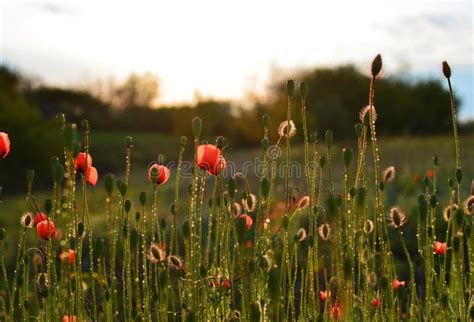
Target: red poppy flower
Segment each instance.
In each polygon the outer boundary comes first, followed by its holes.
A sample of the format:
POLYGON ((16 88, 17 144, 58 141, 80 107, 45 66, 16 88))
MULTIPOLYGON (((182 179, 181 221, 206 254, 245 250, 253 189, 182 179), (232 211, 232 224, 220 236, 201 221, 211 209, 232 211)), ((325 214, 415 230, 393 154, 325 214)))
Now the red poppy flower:
POLYGON ((75 251, 72 249, 67 250, 69 251, 65 251, 61 253, 59 257, 60 257, 61 262, 66 263, 73 264, 75 259, 75 251))
POLYGON ((55 236, 56 228, 54 222, 48 219, 40 222, 36 227, 38 236, 42 239, 44 240, 48 240, 51 238, 55 236))
POLYGON ((326 301, 327 298, 331 296, 331 292, 329 291, 320 291, 320 297, 321 301, 326 301))
POLYGON ((47 219, 47 215, 44 213, 37 212, 35 217, 34 220, 34 225, 35 227, 42 221, 47 219))
POLYGON ((227 290, 229 290, 231 286, 231 283, 229 278, 226 278, 224 281, 222 286, 227 290))
POLYGON ((64 315, 63 318, 63 322, 77 322, 77 317, 75 315, 67 316, 69 315, 64 315))
POLYGON ((371 306, 374 308, 378 308, 380 306, 381 302, 381 300, 377 298, 374 298, 371 302, 371 306))
POLYGON ((196 162, 198 167, 204 170, 208 170, 215 169, 217 170, 216 165, 217 167, 221 158, 221 150, 217 146, 210 144, 205 144, 198 146, 197 151, 197 158, 196 162))
POLYGON ((0 158, 4 158, 9 154, 10 150, 10 141, 7 133, 3 132, 0 132, 0 158))
POLYGON ((426 177, 431 179, 434 175, 434 171, 430 169, 426 171, 425 175, 426 177))
POLYGON ((243 214, 238 217, 245 219, 247 228, 247 232, 248 231, 250 230, 253 223, 253 219, 248 215, 247 214, 243 214))
POLYGON ((434 250, 436 254, 441 255, 445 255, 447 248, 447 244, 445 243, 440 242, 436 241, 434 245, 434 250))
POLYGON ((95 186, 98 180, 98 173, 96 168, 92 166, 91 166, 87 168, 86 173, 86 180, 89 185, 94 186, 95 186))
POLYGON ((398 279, 394 279, 392 283, 392 288, 395 290, 399 290, 397 289, 401 286, 405 286, 405 281, 399 281, 398 279))
POLYGON ((342 318, 343 316, 343 308, 341 304, 337 301, 336 302, 332 307, 331 305, 330 313, 331 317, 336 320, 338 320, 342 318))
POLYGON ((75 170, 78 171, 86 172, 88 168, 92 166, 92 157, 88 154, 84 153, 86 152, 82 152, 78 154, 75 161, 75 170), (86 158, 87 160, 87 165, 86 162, 86 158))
POLYGON ((213 168, 209 169, 209 173, 215 176, 217 175, 224 170, 225 170, 226 166, 226 161, 222 155, 220 159, 217 163, 213 168))
POLYGON ((149 167, 148 172, 148 179, 151 183, 157 183, 155 184, 161 185, 165 184, 168 180, 170 176, 170 171, 166 166, 157 164, 156 162, 149 167), (158 173, 158 175, 155 180, 157 180, 154 182, 154 178, 152 176, 152 171, 153 169, 157 169, 158 173))

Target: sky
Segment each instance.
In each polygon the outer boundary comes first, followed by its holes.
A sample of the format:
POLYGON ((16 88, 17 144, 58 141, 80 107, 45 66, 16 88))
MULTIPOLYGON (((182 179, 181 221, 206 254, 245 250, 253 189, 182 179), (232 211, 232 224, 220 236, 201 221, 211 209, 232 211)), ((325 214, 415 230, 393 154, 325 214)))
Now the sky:
POLYGON ((384 77, 398 76, 416 79, 431 77, 441 78, 441 61, 448 60, 453 70, 452 80, 456 95, 463 101, 460 120, 474 119, 473 1, 441 1, 277 1, 256 0, 226 1, 118 1, 10 1, 0 0, 0 63, 15 67, 27 75, 36 77, 49 84, 63 86, 82 86, 100 79, 114 78, 121 81, 131 72, 151 72, 160 79, 160 104, 191 102, 197 91, 203 96, 236 100, 243 100, 251 94, 262 96, 277 70, 290 73, 299 69, 352 63, 368 73, 371 60, 378 53, 382 54, 384 62, 384 77))

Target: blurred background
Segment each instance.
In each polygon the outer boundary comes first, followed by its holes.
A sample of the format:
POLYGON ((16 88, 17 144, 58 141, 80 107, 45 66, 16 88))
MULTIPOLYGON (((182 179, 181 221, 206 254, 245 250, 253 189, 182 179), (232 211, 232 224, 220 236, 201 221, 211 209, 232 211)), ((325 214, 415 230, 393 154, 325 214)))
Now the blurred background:
MULTIPOLYGON (((234 3, 218 1, 70 1, 3 1, 0 5, 0 130, 9 134, 12 144, 11 154, 0 162, 0 184, 3 188, 0 222, 17 221, 18 217, 2 215, 11 212, 21 215, 24 204, 22 196, 27 168, 36 170, 35 194, 46 198, 52 183, 50 164, 51 156, 61 156, 61 138, 55 122, 55 114, 65 113, 68 121, 78 123, 87 118, 92 128, 91 153, 101 176, 109 171, 121 176, 124 169, 125 150, 124 137, 130 135, 135 142, 132 154, 132 195, 151 190, 146 178, 146 165, 163 153, 171 162, 177 158, 180 135, 191 136, 191 119, 197 115, 203 119, 205 139, 212 143, 218 134, 227 137, 230 143, 226 156, 238 164, 261 155, 259 148, 262 135, 261 116, 267 112, 271 118, 270 134, 272 144, 277 140, 276 128, 286 117, 286 80, 307 81, 309 88, 307 103, 308 127, 322 138, 326 129, 332 129, 337 144, 335 162, 341 164, 340 149, 345 146, 356 147, 354 124, 358 122, 360 109, 367 104, 370 62, 377 53, 381 53, 384 61, 383 76, 377 81, 375 103, 378 114, 377 125, 381 138, 382 166, 396 165, 399 177, 391 203, 399 202, 395 196, 411 195, 410 204, 417 201, 415 191, 420 188, 435 155, 440 156, 442 192, 447 190, 443 185, 454 171, 454 151, 450 107, 446 81, 441 72, 441 62, 448 59, 453 72, 452 80, 458 106, 466 189, 474 173, 474 116, 473 1, 376 1, 372 2, 258 1, 241 1, 234 3)), ((295 99, 293 113, 298 132, 295 142, 295 158, 301 158, 302 131, 299 100, 295 99)), ((104 212, 102 181, 92 199, 91 211, 104 212)), ((162 207, 166 212, 173 195, 172 184, 164 187, 162 207)))

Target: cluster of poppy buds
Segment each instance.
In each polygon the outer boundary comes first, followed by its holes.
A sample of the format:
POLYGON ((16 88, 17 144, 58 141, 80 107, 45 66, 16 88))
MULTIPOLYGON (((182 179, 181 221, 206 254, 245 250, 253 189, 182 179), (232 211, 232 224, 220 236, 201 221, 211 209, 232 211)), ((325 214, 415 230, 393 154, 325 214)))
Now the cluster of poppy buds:
POLYGON ((0 159, 2 159, 6 157, 9 154, 10 150, 10 141, 7 133, 3 132, 0 132, 0 159))
POLYGON ((98 173, 96 168, 92 166, 92 158, 89 153, 82 152, 77 155, 75 162, 75 170, 81 172, 86 175, 85 176, 87 183, 92 186, 95 186, 98 180, 98 173))

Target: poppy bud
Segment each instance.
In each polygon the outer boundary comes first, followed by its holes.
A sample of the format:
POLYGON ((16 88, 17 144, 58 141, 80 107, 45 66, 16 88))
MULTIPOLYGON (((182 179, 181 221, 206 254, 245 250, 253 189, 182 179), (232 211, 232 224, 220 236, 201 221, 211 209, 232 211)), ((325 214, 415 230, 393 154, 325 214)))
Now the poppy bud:
POLYGON ((30 169, 31 170, 27 170, 26 179, 28 184, 31 184, 33 182, 35 175, 35 171, 30 169))
POLYGON ((202 122, 201 118, 197 117, 194 117, 192 120, 192 127, 193 133, 195 137, 199 137, 201 133, 202 129, 202 122))
POLYGON ((145 206, 147 198, 146 192, 141 192, 139 197, 140 203, 143 206, 145 206))
POLYGON ((6 157, 9 154, 10 150, 10 141, 7 133, 3 132, 0 132, 0 158, 2 159, 6 157))
POLYGON ((301 99, 304 100, 306 100, 308 92, 308 87, 307 83, 303 81, 304 82, 301 82, 299 86, 300 90, 301 99))
POLYGON ((292 80, 288 80, 287 83, 287 93, 288 97, 292 97, 294 92, 294 81, 292 80))
POLYGON ((127 192, 127 185, 122 179, 118 179, 116 184, 119 191, 122 196, 125 196, 127 192))
POLYGON ((264 114, 262 118, 264 128, 268 128, 270 118, 268 114, 264 114))
POLYGON ((352 149, 350 148, 344 148, 343 151, 344 164, 347 169, 349 167, 352 160, 352 149))
POLYGON ((180 145, 183 149, 187 144, 187 137, 185 136, 181 136, 180 139, 180 145))
POLYGON ((125 145, 127 149, 129 149, 133 147, 133 137, 129 136, 125 137, 125 145))
POLYGON ((378 54, 374 59, 371 66, 371 72, 373 77, 374 77, 378 76, 382 68, 382 58, 380 54, 378 54))
POLYGON ((267 177, 263 177, 261 181, 261 187, 262 195, 265 197, 263 198, 268 198, 270 191, 270 182, 268 178, 267 177))
POLYGON ((327 130, 325 134, 325 139, 327 148, 330 149, 332 145, 333 141, 333 134, 332 130, 327 130))
POLYGON ((56 228, 54 222, 48 219, 44 220, 43 220, 36 225, 37 233, 40 238, 44 240, 48 240, 54 236, 56 232, 56 228))
POLYGON ((0 241, 3 241, 4 240, 6 236, 6 232, 5 228, 1 227, 0 228, 0 241))
POLYGON ((109 196, 111 195, 113 191, 115 178, 114 175, 109 173, 104 176, 104 185, 107 192, 109 196))
POLYGON ((451 76, 451 69, 447 61, 443 61, 442 64, 442 70, 445 77, 449 79, 451 76))
POLYGON ((57 114, 56 115, 56 121, 59 127, 62 129, 64 128, 66 120, 65 115, 64 113, 59 113, 57 114))

